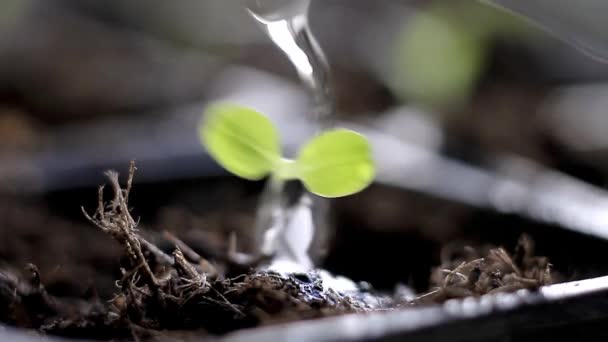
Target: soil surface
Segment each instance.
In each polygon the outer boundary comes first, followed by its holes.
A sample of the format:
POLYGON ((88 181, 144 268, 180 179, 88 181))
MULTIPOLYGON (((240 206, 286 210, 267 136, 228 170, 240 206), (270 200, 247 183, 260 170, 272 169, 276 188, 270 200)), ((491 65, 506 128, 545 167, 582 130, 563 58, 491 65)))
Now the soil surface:
POLYGON ((348 313, 362 313, 442 302, 447 299, 528 288, 533 290, 554 280, 548 258, 535 256, 533 242, 529 237, 523 235, 512 254, 503 249, 492 246, 445 246, 441 258, 443 263, 431 271, 431 286, 428 291, 415 298, 378 293, 368 286, 355 293, 341 293, 325 286, 317 272, 282 274, 262 270, 266 259, 236 252, 236 234, 228 237, 208 235, 208 239, 183 240, 176 234, 140 227, 128 204, 135 168, 132 163, 126 185, 121 189, 117 173, 108 172, 109 191, 99 188, 97 209, 92 212, 83 209, 83 214, 92 224, 79 226, 56 218, 34 207, 19 204, 8 198, 0 211, 3 238, 0 245, 0 322, 46 334, 77 338, 125 340, 144 340, 182 336, 220 335, 234 330, 275 323, 317 318, 348 313))

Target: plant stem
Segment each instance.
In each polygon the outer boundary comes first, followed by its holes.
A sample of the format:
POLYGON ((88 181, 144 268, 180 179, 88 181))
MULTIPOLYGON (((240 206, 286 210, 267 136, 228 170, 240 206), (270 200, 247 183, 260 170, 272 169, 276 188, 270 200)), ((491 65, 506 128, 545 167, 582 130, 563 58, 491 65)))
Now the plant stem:
POLYGON ((274 173, 277 176, 275 177, 285 181, 298 178, 298 170, 296 161, 290 159, 284 158, 280 158, 282 159, 278 162, 274 173))
POLYGON ((285 224, 286 218, 286 211, 284 199, 284 191, 285 181, 273 172, 268 180, 260 199, 256 214, 256 224, 255 222, 256 238, 255 253, 259 255, 269 255, 274 253, 276 239, 268 239, 269 234, 277 233, 285 224))

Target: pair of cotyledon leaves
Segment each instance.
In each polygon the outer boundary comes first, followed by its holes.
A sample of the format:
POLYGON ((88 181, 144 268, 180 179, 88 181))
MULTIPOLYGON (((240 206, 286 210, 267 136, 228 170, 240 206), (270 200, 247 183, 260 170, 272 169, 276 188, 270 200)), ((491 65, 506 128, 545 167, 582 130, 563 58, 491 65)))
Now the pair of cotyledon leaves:
POLYGON ((346 129, 336 129, 327 131, 313 138, 301 148, 295 161, 282 157, 279 135, 276 127, 267 117, 252 109, 238 105, 227 103, 218 103, 209 107, 199 129, 200 138, 207 150, 224 168, 240 177, 251 180, 260 180, 271 173, 284 180, 299 178, 310 192, 326 197, 341 197, 361 191, 371 183, 375 173, 375 169, 371 154, 371 148, 366 138, 360 134, 346 129))

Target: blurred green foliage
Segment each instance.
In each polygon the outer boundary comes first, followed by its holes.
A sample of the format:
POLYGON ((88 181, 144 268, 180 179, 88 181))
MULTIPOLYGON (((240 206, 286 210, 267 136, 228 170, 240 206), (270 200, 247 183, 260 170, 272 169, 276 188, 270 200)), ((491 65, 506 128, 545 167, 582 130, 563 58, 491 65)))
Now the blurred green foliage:
POLYGON ((430 6, 427 10, 418 12, 406 22, 395 43, 393 58, 393 75, 389 83, 394 93, 404 101, 412 101, 434 107, 444 108, 463 104, 468 100, 476 81, 482 73, 486 64, 490 39, 498 35, 510 39, 524 39, 532 32, 527 24, 514 16, 482 5, 474 1, 460 1, 440 2, 430 6))

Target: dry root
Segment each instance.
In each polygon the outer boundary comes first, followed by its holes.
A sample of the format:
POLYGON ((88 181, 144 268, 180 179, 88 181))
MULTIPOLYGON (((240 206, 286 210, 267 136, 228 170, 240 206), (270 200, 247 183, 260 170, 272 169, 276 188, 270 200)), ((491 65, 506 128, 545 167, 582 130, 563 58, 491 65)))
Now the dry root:
POLYGON ((452 298, 459 298, 471 296, 477 296, 499 292, 510 292, 522 289, 535 289, 552 283, 551 266, 546 257, 535 257, 533 241, 526 235, 522 235, 519 240, 513 256, 502 248, 490 249, 486 256, 481 257, 478 252, 469 248, 467 260, 457 259, 450 259, 444 255, 441 267, 434 270, 431 277, 431 283, 435 285, 435 289, 417 298, 414 302, 439 302, 452 298))
MULTIPOLYGON (((116 310, 121 314, 126 315, 131 322, 145 328, 176 328, 181 327, 179 316, 184 313, 183 309, 194 298, 204 296, 213 291, 206 272, 198 265, 187 260, 177 245, 172 257, 170 256, 142 237, 138 231, 138 222, 131 215, 128 205, 128 200, 136 168, 133 161, 130 165, 126 188, 122 189, 119 184, 118 173, 111 171, 106 173, 113 191, 113 199, 107 203, 103 202, 104 186, 100 187, 98 193, 98 206, 94 214, 90 215, 83 208, 83 212, 87 219, 122 245, 130 263, 122 270, 123 278, 117 283, 122 291, 113 301, 116 310), (158 269, 154 270, 146 255, 154 257, 158 269)), ((221 304, 236 314, 242 314, 239 309, 226 301, 219 295, 221 304)), ((214 278, 217 274, 211 265, 207 269, 214 278)), ((182 243, 182 248, 190 249, 182 243)))

